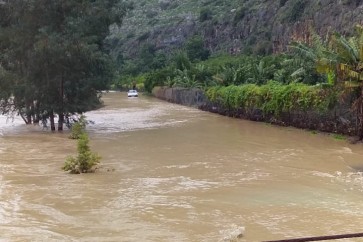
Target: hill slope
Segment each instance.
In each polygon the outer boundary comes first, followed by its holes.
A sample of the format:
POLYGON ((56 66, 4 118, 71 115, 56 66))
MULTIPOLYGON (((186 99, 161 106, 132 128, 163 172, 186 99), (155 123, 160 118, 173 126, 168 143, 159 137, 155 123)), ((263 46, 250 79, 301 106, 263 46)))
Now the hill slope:
POLYGON ((113 54, 117 56, 121 53, 125 58, 132 58, 138 55, 141 46, 148 44, 161 52, 168 52, 183 45, 187 39, 196 34, 201 35, 204 40, 206 47, 210 49, 212 53, 221 52, 238 53, 243 52, 261 54, 282 51, 292 39, 309 39, 309 26, 313 26, 319 34, 324 35, 331 31, 338 31, 344 34, 352 32, 354 25, 358 23, 363 23, 363 0, 141 0, 133 2, 133 9, 125 19, 121 28, 114 27, 110 39, 110 43, 113 49, 113 54))

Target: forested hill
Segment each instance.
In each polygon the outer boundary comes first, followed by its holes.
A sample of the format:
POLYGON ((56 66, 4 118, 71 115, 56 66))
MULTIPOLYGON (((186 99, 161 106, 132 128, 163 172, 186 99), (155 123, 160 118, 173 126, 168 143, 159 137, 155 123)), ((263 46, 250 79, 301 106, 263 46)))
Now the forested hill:
POLYGON ((323 35, 330 31, 337 31, 344 34, 352 31, 355 24, 363 22, 363 0, 139 0, 130 2, 134 8, 125 19, 121 28, 114 28, 109 40, 114 55, 123 60, 138 57, 143 46, 147 45, 158 52, 169 53, 172 49, 182 46, 191 36, 200 35, 206 47, 213 53, 219 52, 263 54, 281 51, 293 39, 307 38, 309 26, 313 26, 319 34, 323 35))

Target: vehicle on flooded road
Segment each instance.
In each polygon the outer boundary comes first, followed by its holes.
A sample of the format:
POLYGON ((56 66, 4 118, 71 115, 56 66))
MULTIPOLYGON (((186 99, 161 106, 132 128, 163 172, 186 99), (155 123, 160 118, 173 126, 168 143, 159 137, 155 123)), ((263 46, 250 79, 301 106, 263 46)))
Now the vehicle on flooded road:
POLYGON ((138 97, 138 94, 137 90, 130 90, 127 92, 127 96, 130 97, 138 97))

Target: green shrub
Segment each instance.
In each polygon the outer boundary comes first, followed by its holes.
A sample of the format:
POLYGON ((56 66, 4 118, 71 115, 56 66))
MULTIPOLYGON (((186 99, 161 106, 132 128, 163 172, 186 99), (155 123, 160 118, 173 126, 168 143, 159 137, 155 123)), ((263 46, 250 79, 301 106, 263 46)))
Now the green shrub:
POLYGON ((147 10, 145 15, 146 15, 147 18, 153 18, 158 15, 158 12, 154 10, 148 9, 150 10, 147 10))
POLYGON ((225 87, 212 87, 207 89, 206 95, 210 101, 215 102, 226 108, 238 109, 242 109, 248 112, 257 109, 261 110, 264 114, 272 114, 278 117, 282 112, 303 111, 313 111, 324 112, 334 106, 337 100, 337 95, 334 89, 315 86, 311 86, 299 83, 292 83, 285 85, 272 81, 271 81, 266 84, 261 86, 254 84, 248 84, 237 86, 232 85, 225 87))
POLYGON ((187 41, 185 48, 187 53, 187 55, 190 61, 196 61, 200 60, 203 61, 208 59, 210 55, 210 51, 206 48, 204 46, 204 42, 201 36, 196 35, 187 41))
POLYGON ((244 18, 246 14, 248 9, 244 6, 243 6, 239 8, 235 11, 235 15, 233 19, 233 24, 236 25, 244 18))
POLYGON ((290 22, 288 23, 293 23, 299 20, 301 16, 303 16, 304 11, 307 5, 307 1, 297 0, 295 0, 287 3, 289 3, 289 8, 290 9, 286 10, 284 17, 283 15, 283 21, 290 22))
POLYGON ((285 5, 288 0, 280 0, 280 4, 279 2, 280 7, 286 6, 285 5))
POLYGON ((78 156, 76 157, 69 156, 66 160, 64 165, 62 169, 65 171, 68 171, 73 174, 77 174, 90 172, 94 171, 93 168, 99 163, 101 158, 97 154, 93 153, 90 151, 88 135, 86 133, 82 133, 79 137, 77 146, 78 156))
POLYGON ((144 41, 149 38, 150 34, 150 32, 146 32, 144 33, 138 37, 137 36, 137 40, 141 42, 144 41))
POLYGON ((172 80, 174 78, 175 74, 175 70, 172 68, 164 68, 162 69, 157 70, 147 73, 145 76, 144 87, 147 92, 151 93, 152 89, 156 86, 162 86, 164 85, 164 81, 166 81, 169 76, 172 80))
POLYGON ((273 45, 271 41, 266 41, 268 40, 261 41, 261 40, 257 42, 253 49, 253 53, 257 55, 265 56, 267 55, 271 55, 273 51, 273 45))
POLYGON ((200 11, 199 20, 201 22, 205 22, 203 21, 211 20, 213 16, 213 12, 208 8, 204 8, 200 11))
POLYGON ((174 64, 176 69, 182 70, 187 69, 189 70, 191 67, 192 66, 189 58, 187 53, 184 51, 176 51, 178 52, 174 53, 174 56, 172 60, 174 64))
POLYGON ((342 135, 338 134, 333 134, 333 138, 336 140, 346 140, 346 137, 342 135))

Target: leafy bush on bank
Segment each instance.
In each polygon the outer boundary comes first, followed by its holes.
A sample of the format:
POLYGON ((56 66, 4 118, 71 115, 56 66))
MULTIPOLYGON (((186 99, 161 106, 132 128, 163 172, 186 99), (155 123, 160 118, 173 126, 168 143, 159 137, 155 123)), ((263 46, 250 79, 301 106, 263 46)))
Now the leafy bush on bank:
POLYGON ((278 116, 283 112, 302 111, 316 111, 323 112, 328 110, 336 104, 337 100, 337 92, 332 87, 312 86, 300 83, 291 83, 286 85, 273 81, 271 81, 266 84, 261 86, 254 84, 248 84, 237 86, 233 85, 225 87, 216 86, 207 89, 206 94, 207 98, 212 102, 221 105, 225 108, 230 109, 241 109, 246 112, 250 112, 254 110, 261 110, 266 115, 270 114, 278 116))

